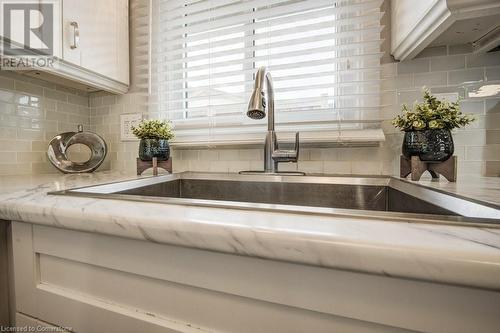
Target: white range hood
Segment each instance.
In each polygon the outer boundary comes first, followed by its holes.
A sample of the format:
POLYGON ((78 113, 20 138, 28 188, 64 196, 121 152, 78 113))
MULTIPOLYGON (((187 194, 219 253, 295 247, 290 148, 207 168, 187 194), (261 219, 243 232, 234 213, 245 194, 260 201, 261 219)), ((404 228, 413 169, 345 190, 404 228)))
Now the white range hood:
POLYGON ((475 52, 488 52, 500 46, 500 0, 391 0, 391 19, 392 23, 391 38, 391 53, 398 60, 411 59, 421 52, 425 47, 443 45, 471 44, 475 52))

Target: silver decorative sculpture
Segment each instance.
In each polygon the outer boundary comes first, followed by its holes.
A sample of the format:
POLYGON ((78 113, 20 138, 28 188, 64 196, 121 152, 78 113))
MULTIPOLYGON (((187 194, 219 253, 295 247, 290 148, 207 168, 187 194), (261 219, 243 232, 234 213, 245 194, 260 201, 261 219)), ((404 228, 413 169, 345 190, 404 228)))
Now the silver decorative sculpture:
POLYGON ((83 125, 78 125, 78 132, 68 132, 62 133, 54 137, 49 143, 47 155, 50 162, 59 170, 65 173, 79 173, 92 172, 98 168, 101 165, 105 158, 107 153, 107 145, 103 138, 92 132, 83 131, 83 125), (68 148, 75 144, 82 144, 86 146, 90 149, 91 155, 87 161, 83 162, 75 162, 70 160, 67 155, 68 148))

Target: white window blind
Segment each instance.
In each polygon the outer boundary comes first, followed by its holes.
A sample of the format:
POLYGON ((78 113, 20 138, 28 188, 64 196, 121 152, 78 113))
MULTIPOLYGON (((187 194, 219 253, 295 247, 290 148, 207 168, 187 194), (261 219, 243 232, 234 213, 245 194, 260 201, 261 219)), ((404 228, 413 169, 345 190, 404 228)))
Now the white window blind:
POLYGON ((247 104, 254 85, 254 74, 260 66, 266 66, 273 76, 275 92, 276 126, 280 139, 296 131, 301 131, 302 141, 346 141, 373 137, 380 133, 380 94, 379 87, 381 50, 380 0, 158 0, 156 30, 158 34, 155 56, 159 109, 160 115, 174 122, 177 144, 195 144, 254 143, 263 141, 267 120, 256 121, 246 117, 247 104))
POLYGON ((130 44, 132 52, 131 61, 131 85, 129 93, 149 93, 151 76, 151 37, 152 23, 151 14, 152 4, 151 0, 130 0, 130 44))

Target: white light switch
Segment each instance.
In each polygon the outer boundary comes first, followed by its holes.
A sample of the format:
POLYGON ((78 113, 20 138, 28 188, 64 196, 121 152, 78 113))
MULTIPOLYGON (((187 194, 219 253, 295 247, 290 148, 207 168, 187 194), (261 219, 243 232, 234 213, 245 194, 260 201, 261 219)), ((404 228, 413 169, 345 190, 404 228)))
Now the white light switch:
POLYGON ((133 141, 138 140, 134 135, 132 132, 132 127, 137 126, 142 120, 143 119, 142 114, 138 113, 136 114, 126 114, 120 115, 120 135, 121 141, 133 141))

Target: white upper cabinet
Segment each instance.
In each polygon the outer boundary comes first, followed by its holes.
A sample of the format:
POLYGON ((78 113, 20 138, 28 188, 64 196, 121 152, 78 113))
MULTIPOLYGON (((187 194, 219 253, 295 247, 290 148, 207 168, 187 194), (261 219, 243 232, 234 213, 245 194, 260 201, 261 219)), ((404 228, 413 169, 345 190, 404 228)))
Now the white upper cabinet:
POLYGON ((398 60, 411 59, 421 52, 426 46, 441 45, 448 45, 470 43, 474 46, 476 52, 487 51, 498 45, 500 34, 500 0, 391 0, 391 54, 398 60))
POLYGON ((128 72, 129 60, 128 39, 128 1, 124 0, 63 0, 63 60, 124 84, 128 85, 129 81, 128 72))
MULTIPOLYGON (((115 93, 127 93, 129 86, 129 0, 62 0, 55 2, 54 8, 39 6, 30 11, 30 16, 29 24, 23 21, 27 18, 21 10, 12 11, 13 30, 17 33, 0 30, 1 37, 6 37, 3 46, 13 46, 20 48, 29 44, 33 48, 38 48, 41 43, 38 39, 51 40, 44 35, 52 34, 53 38, 53 50, 50 54, 56 58, 54 66, 30 67, 34 70, 23 70, 23 74, 32 75, 36 74, 39 78, 57 82, 64 82, 64 84, 89 91, 96 91, 103 90, 115 93), (49 17, 53 17, 52 29, 41 30, 37 35, 31 34, 29 40, 24 30, 29 28, 42 26, 43 20, 50 21, 49 17), (6 41, 13 40, 13 44, 6 41)), ((23 59, 23 55, 15 55, 11 58, 23 59)))

